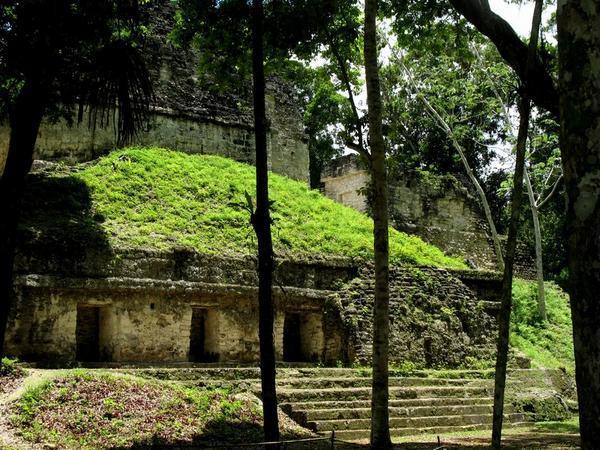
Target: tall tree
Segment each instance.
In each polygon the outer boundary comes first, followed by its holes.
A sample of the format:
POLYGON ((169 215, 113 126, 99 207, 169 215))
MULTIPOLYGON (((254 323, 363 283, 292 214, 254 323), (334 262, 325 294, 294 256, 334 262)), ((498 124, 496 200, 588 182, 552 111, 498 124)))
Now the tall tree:
POLYGON ((389 376, 388 371, 389 349, 389 244, 388 193, 385 146, 383 137, 382 116, 383 112, 379 74, 377 38, 377 26, 378 0, 365 0, 364 50, 368 113, 370 155, 373 205, 372 212, 374 223, 375 299, 373 315, 374 325, 372 360, 373 372, 371 414, 371 448, 378 449, 391 448, 389 425, 389 376))
POLYGON ((456 131, 451 128, 448 122, 422 93, 411 72, 404 62, 402 58, 398 56, 394 51, 395 63, 401 67, 411 87, 410 91, 416 95, 425 106, 427 114, 433 119, 437 127, 442 130, 454 149, 458 154, 461 162, 471 182, 475 188, 485 215, 490 231, 490 236, 494 245, 498 266, 502 271, 505 267, 500 238, 496 228, 491 209, 486 194, 479 181, 467 158, 465 150, 458 140, 456 131))
POLYGON ((560 107, 560 143, 568 205, 567 210, 568 260, 570 272, 570 292, 572 315, 582 449, 600 449, 600 325, 598 321, 600 314, 600 209, 600 65, 598 57, 600 50, 600 8, 596 2, 565 0, 558 3, 558 28, 560 107))
MULTIPOLYGON (((531 103, 529 95, 529 84, 524 84, 521 89, 518 105, 520 120, 517 140, 515 168, 511 204, 511 214, 506 249, 504 272, 501 296, 502 303, 498 319, 499 325, 499 333, 495 372, 492 442, 492 447, 500 450, 502 431, 507 364, 508 360, 510 321, 512 298, 513 271, 521 206, 522 201, 525 160, 531 109, 531 103)), ((536 0, 533 15, 529 46, 529 52, 525 74, 529 75, 527 67, 532 67, 536 59, 538 39, 542 13, 542 0, 536 0)))
POLYGON ((73 118, 73 106, 78 103, 80 107, 80 119, 86 107, 92 124, 108 125, 115 118, 120 142, 128 141, 145 122, 152 97, 150 78, 137 45, 140 35, 138 2, 134 0, 124 2, 113 0, 59 0, 51 2, 40 0, 7 0, 0 8, 0 93, 1 109, 7 113, 11 130, 6 163, 0 181, 0 207, 3 212, 0 218, 0 356, 3 352, 4 336, 10 308, 17 227, 21 200, 27 176, 32 164, 35 144, 42 119, 49 115, 73 118))
POLYGON ((252 74, 256 163, 256 210, 252 204, 252 200, 248 197, 252 224, 258 240, 258 278, 259 328, 261 379, 265 439, 270 442, 279 440, 279 430, 277 409, 274 334, 274 310, 272 288, 274 264, 274 253, 272 240, 268 178, 267 123, 265 112, 265 65, 274 68, 271 74, 277 74, 277 70, 289 69, 288 59, 293 51, 308 54, 316 48, 321 27, 339 6, 337 0, 329 0, 323 4, 316 0, 312 3, 252 0, 250 8, 246 0, 205 1, 187 0, 178 0, 178 26, 174 33, 184 42, 191 42, 196 36, 202 54, 201 67, 204 73, 213 76, 214 81, 231 90, 237 85, 237 93, 243 96, 250 66, 252 74), (252 46, 246 44, 251 38, 252 46), (296 25, 303 22, 302 28, 296 25))
POLYGON ((274 335, 274 311, 272 290, 273 272, 274 268, 268 178, 267 128, 266 124, 263 37, 263 24, 264 16, 262 0, 252 0, 252 58, 254 121, 256 156, 256 208, 251 219, 258 240, 258 275, 259 327, 261 387, 263 407, 265 441, 279 441, 279 434, 276 389, 276 377, 274 335))
MULTIPOLYGON (((542 192, 536 196, 530 174, 526 166, 524 172, 525 182, 532 218, 532 225, 534 234, 536 269, 536 276, 538 284, 538 290, 537 294, 538 302, 538 311, 539 315, 542 320, 547 320, 545 297, 544 274, 543 264, 542 237, 539 215, 541 206, 548 202, 555 193, 562 176, 556 179, 552 179, 555 167, 553 165, 549 174, 543 178, 545 179, 542 188, 542 192), (553 182, 552 189, 546 197, 542 197, 549 181, 553 182)), ((485 69, 483 71, 493 87, 494 94, 499 100, 506 118, 506 122, 509 133, 513 135, 513 129, 510 117, 509 107, 503 99, 490 76, 485 69)), ((481 58, 475 46, 474 49, 479 59, 481 58)), ((532 153, 534 151, 532 143, 532 153)))

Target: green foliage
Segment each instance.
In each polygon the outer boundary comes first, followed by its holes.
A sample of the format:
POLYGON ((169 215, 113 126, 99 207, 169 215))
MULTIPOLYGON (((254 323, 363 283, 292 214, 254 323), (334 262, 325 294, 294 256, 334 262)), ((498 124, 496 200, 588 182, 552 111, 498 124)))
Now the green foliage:
POLYGON ((385 101, 385 119, 387 136, 389 140, 393 164, 402 170, 420 168, 425 168, 435 173, 464 173, 464 169, 457 153, 446 133, 428 112, 420 97, 425 97, 441 115, 452 131, 453 137, 463 148, 470 165, 480 179, 484 179, 495 153, 488 147, 504 139, 506 127, 502 102, 495 96, 495 88, 507 93, 509 102, 514 92, 515 84, 511 73, 494 48, 476 36, 470 36, 462 23, 442 22, 429 25, 430 31, 420 40, 406 41, 399 39, 404 46, 394 48, 389 64, 382 69, 382 91, 385 101), (408 78, 400 63, 399 58, 411 73, 412 83, 408 78))
POLYGON ((532 360, 532 364, 536 367, 544 367, 549 368, 564 367, 570 370, 574 370, 574 359, 572 335, 572 326, 568 295, 552 282, 546 282, 546 307, 549 321, 545 322, 540 320, 537 311, 537 287, 535 282, 516 279, 513 285, 513 311, 511 317, 511 345, 521 351, 532 360))
POLYGON ((3 357, 0 361, 0 376, 10 376, 19 373, 21 369, 17 365, 18 360, 7 358, 9 357, 3 357))
POLYGON ((152 95, 148 72, 139 50, 144 28, 140 26, 140 7, 137 1, 123 2, 114 0, 78 1, 68 0, 55 2, 4 0, 0 10, 0 114, 18 109, 13 107, 23 92, 35 91, 35 99, 43 114, 52 120, 62 117, 69 122, 73 121, 75 105, 81 105, 79 119, 84 120, 83 104, 91 122, 104 127, 116 123, 119 139, 128 140, 145 122, 145 118, 152 95), (111 114, 116 104, 120 114, 111 114))
MULTIPOLYGON (((173 2, 177 6, 176 27, 172 33, 173 41, 183 44, 194 44, 200 52, 200 74, 215 83, 216 88, 241 90, 248 84, 251 74, 251 10, 249 2, 242 0, 223 0, 218 2, 207 0, 177 0, 173 2)), ((341 36, 347 39, 355 38, 359 33, 355 21, 359 10, 354 3, 336 0, 304 0, 302 1, 263 1, 265 24, 264 33, 265 73, 269 75, 278 75, 284 70, 291 56, 307 59, 316 54, 325 41, 327 36, 341 36)))
MULTIPOLYGON (((255 172, 254 167, 217 156, 193 155, 156 148, 131 148, 112 153, 92 165, 85 165, 67 178, 89 192, 89 212, 110 244, 123 247, 141 247, 164 250, 184 246, 208 254, 254 254, 256 247, 244 195, 255 191, 255 172)), ((329 200, 316 191, 309 190, 304 183, 273 174, 270 178, 274 245, 279 256, 304 256, 332 255, 354 257, 371 257, 373 246, 372 220, 359 212, 329 200)), ((418 238, 390 229, 390 247, 392 261, 434 266, 466 268, 463 261, 444 255, 442 251, 418 238)), ((43 196, 41 192, 29 192, 28 198, 31 203, 43 196)), ((79 202, 67 203, 63 207, 79 207, 79 202)), ((39 205, 30 204, 27 209, 35 212, 39 205)), ((49 179, 64 178, 64 174, 56 174, 49 179)), ((37 189, 45 189, 43 182, 37 189)))

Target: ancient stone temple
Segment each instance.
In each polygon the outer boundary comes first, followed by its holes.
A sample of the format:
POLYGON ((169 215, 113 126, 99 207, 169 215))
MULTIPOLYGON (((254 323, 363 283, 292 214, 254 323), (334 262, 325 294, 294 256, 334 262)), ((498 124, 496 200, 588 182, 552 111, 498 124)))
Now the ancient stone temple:
MULTIPOLYGON (((191 363, 251 363, 259 359, 256 262, 248 253, 210 255, 177 246, 162 250, 150 250, 131 243, 123 248, 112 247, 100 225, 103 219, 85 208, 66 220, 54 201, 88 203, 89 189, 66 177, 49 184, 50 195, 25 212, 16 265, 15 296, 6 336, 6 352, 24 360, 191 363), (60 217, 62 225, 58 228, 52 217, 60 217)), ((363 258, 284 255, 278 262, 275 277, 275 341, 278 360, 289 362, 339 364, 366 363, 370 359, 372 294, 371 269, 363 258)), ((391 284, 392 326, 391 356, 393 361, 412 361, 423 367, 456 367, 467 358, 484 359, 492 354, 499 279, 496 274, 477 270, 452 271, 406 264, 393 268, 391 284)), ((194 53, 176 49, 167 41, 164 13, 154 22, 148 54, 157 96, 150 128, 138 136, 136 144, 170 148, 189 153, 216 154, 247 163, 254 162, 254 145, 250 106, 246 100, 231 95, 210 93, 197 80, 194 53)), ((494 269, 494 259, 481 218, 467 193, 458 185, 440 179, 429 184, 410 177, 393 181, 393 225, 424 238, 449 253, 473 259, 471 266, 478 269, 494 269)), ((289 86, 272 79, 268 92, 269 138, 269 164, 273 172, 301 181, 308 181, 308 151, 300 114, 289 86)), ((39 160, 73 163, 93 160, 116 147, 113 131, 46 122, 40 130, 36 155, 39 160)), ((356 191, 364 185, 365 175, 349 158, 324 176, 325 195, 365 212, 365 201, 356 191)), ((7 149, 7 128, 0 128, 0 149, 7 149)), ((35 177, 44 179, 45 164, 38 162, 35 177)))
MULTIPOLYGON (((151 2, 146 8, 149 19, 149 33, 144 50, 147 66, 151 73, 155 94, 152 116, 148 128, 140 133, 132 144, 173 148, 191 153, 218 154, 243 162, 253 163, 255 155, 253 131, 253 119, 250 93, 232 95, 212 89, 208 81, 198 80, 198 55, 193 51, 174 46, 167 36, 173 25, 172 8, 168 0, 151 2)), ((269 126, 268 137, 269 166, 271 170, 295 179, 308 180, 308 148, 299 110, 296 105, 290 86, 271 78, 267 84, 266 101, 269 126)), ((38 134, 35 157, 44 160, 73 162, 90 161, 118 147, 113 127, 90 129, 86 120, 79 124, 73 119, 70 124, 67 120, 47 120, 42 125, 38 134)), ((7 122, 0 122, 0 168, 4 167, 5 153, 8 148, 9 129, 7 122)))
MULTIPOLYGON (((473 268, 496 270, 497 264, 493 246, 489 237, 489 229, 477 200, 460 181, 450 175, 441 177, 417 171, 400 173, 391 172, 389 176, 390 194, 390 221, 396 229, 417 235, 448 253, 464 257, 473 268)), ((368 212, 367 199, 363 193, 369 181, 369 174, 361 164, 357 155, 346 155, 331 162, 326 168, 322 177, 324 194, 334 200, 363 212, 368 212)))
MULTIPOLYGON (((68 250, 69 256, 41 242, 23 247, 17 265, 16 296, 6 337, 7 353, 25 360, 136 362, 254 362, 259 358, 256 262, 251 258, 236 257, 230 258, 197 254, 183 249, 170 252, 131 250, 109 255, 94 246, 68 250)), ((371 340, 372 274, 363 262, 340 257, 307 261, 281 260, 277 267, 275 288, 275 341, 278 360, 287 362, 364 363, 369 362, 371 340)), ((493 352, 493 335, 498 277, 475 272, 456 272, 432 268, 404 267, 392 271, 392 361, 415 361, 425 366, 454 367, 467 357, 484 358, 493 352)))

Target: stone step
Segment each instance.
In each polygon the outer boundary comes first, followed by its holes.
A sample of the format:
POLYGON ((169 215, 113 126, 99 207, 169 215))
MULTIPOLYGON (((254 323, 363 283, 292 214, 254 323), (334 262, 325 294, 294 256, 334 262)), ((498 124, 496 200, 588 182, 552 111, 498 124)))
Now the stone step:
MULTIPOLYGON (((438 398, 422 398, 389 400, 389 407, 435 406, 440 405, 444 406, 461 405, 476 405, 493 403, 493 397, 478 397, 466 398, 452 397, 446 398, 444 397, 438 398)), ((351 400, 347 401, 316 401, 285 403, 281 403, 280 406, 285 411, 290 411, 294 409, 302 410, 323 409, 365 408, 370 408, 371 403, 370 400, 351 400)))
MULTIPOLYGON (((308 379, 296 378, 277 379, 277 387, 284 388, 321 389, 331 388, 370 387, 372 383, 372 377, 317 377, 308 379)), ((462 379, 405 377, 389 377, 389 387, 431 386, 466 386, 491 387, 494 380, 480 379, 462 379)))
MULTIPOLYGON (((480 424, 473 424, 456 426, 412 428, 390 428, 390 434, 392 437, 411 436, 416 435, 429 434, 439 436, 443 436, 444 434, 476 431, 483 430, 491 430, 491 423, 482 423, 480 424)), ((335 435, 337 439, 348 441, 352 441, 368 439, 370 435, 370 429, 367 428, 359 430, 344 430, 336 431, 335 435)), ((531 426, 531 422, 511 422, 507 421, 503 424, 503 428, 512 428, 527 427, 531 426)))
MULTIPOLYGON (((471 425, 484 424, 490 424, 492 421, 492 414, 473 414, 469 415, 430 416, 416 417, 391 417, 389 421, 391 428, 406 428, 410 429, 447 427, 471 425)), ((325 432, 345 430, 361 430, 370 428, 370 419, 336 419, 334 420, 328 420, 308 421, 306 425, 309 429, 318 432, 325 432)), ((505 419, 509 422, 523 422, 527 420, 526 415, 518 413, 505 414, 505 419)))
MULTIPOLYGON (((336 388, 324 389, 278 389, 278 400, 282 403, 288 403, 305 401, 330 400, 344 401, 353 400, 369 400, 371 395, 371 387, 361 387, 341 389, 336 388)), ((492 387, 482 387, 456 386, 418 386, 416 387, 390 387, 389 390, 390 399, 410 399, 434 397, 484 397, 492 394, 492 387)), ((256 391, 255 394, 260 394, 260 391, 256 391)))
MULTIPOLYGON (((493 403, 478 405, 423 406, 413 407, 391 407, 388 409, 390 418, 439 416, 474 415, 491 414, 493 409, 493 403)), ((302 424, 313 421, 330 420, 367 419, 371 418, 371 408, 322 409, 315 409, 305 410, 292 408, 290 414, 296 421, 302 424)), ((514 412, 514 408, 509 405, 504 409, 508 413, 514 412)))
POLYGON ((216 368, 154 368, 132 369, 114 369, 119 372, 130 374, 141 377, 170 381, 219 381, 217 382, 228 381, 244 380, 253 381, 260 380, 260 369, 255 367, 236 367, 234 368, 222 367, 216 368))
MULTIPOLYGON (((238 367, 240 366, 224 367, 212 363, 206 367, 189 367, 175 364, 171 367, 137 367, 133 364, 129 365, 123 364, 119 367, 101 366, 108 369, 144 377, 178 381, 215 379, 222 380, 260 380, 260 369, 254 366, 238 367)), ((335 378, 371 378, 371 369, 304 367, 285 367, 277 369, 277 379, 335 378)), ((482 370, 422 370, 412 371, 407 375, 406 371, 390 368, 390 377, 403 377, 431 379, 472 379, 493 380, 493 370, 486 369, 482 370)), ((546 377, 559 369, 509 369, 508 376, 510 380, 540 376, 546 377)))

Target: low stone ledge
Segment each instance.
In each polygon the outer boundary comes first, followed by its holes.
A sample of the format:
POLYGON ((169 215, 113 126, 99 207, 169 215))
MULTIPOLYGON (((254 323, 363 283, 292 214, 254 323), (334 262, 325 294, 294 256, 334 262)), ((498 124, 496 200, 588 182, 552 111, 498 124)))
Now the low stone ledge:
MULTIPOLYGON (((28 275, 20 275, 15 278, 15 286, 20 287, 43 289, 74 290, 88 290, 92 291, 99 290, 126 291, 164 291, 188 293, 221 294, 257 295, 259 287, 251 286, 197 282, 147 279, 120 277, 113 277, 97 279, 83 278, 68 278, 45 275, 30 274, 28 275)), ((301 288, 290 286, 273 286, 273 291, 276 296, 294 299, 305 299, 326 300, 335 291, 301 288)))
MULTIPOLYGON (((16 273, 20 275, 39 274, 57 277, 97 279, 106 278, 124 278, 147 279, 158 281, 180 281, 219 284, 256 286, 258 282, 256 266, 256 258, 244 255, 214 255, 202 254, 188 248, 177 248, 166 251, 147 249, 97 249, 83 247, 64 254, 56 252, 44 243, 31 242, 26 244, 19 253, 16 263, 16 273)), ((321 290, 333 290, 338 286, 356 277, 362 261, 350 258, 321 256, 309 257, 296 256, 292 258, 278 258, 276 264, 274 285, 321 290)))

